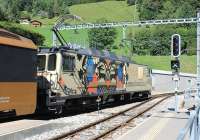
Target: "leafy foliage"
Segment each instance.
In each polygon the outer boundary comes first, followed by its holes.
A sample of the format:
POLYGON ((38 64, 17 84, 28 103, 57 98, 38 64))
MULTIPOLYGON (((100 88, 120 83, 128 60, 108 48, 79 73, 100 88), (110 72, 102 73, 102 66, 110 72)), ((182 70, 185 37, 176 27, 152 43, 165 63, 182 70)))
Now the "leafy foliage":
MULTIPOLYGON (((196 39, 195 34, 196 36, 195 26, 193 26, 186 24, 182 24, 184 25, 176 26, 159 26, 154 29, 153 27, 147 28, 136 33, 135 37, 130 37, 130 35, 129 34, 129 39, 133 40, 134 38, 134 45, 131 47, 135 48, 134 52, 140 55, 169 55, 170 51, 171 35, 177 33, 181 35, 182 39, 182 53, 185 53, 190 55, 194 55, 195 53, 196 39)), ((142 20, 162 19, 179 18, 195 17, 196 15, 197 10, 200 6, 200 0, 166 0, 168 1, 160 0, 138 0, 136 1, 137 5, 137 8, 139 12, 139 18, 142 20)), ((128 1, 133 1, 135 0, 127 0, 128 4, 130 4, 130 2, 128 1)), ((134 4, 133 2, 131 3, 134 4)))
MULTIPOLYGON (((145 28, 141 30, 136 31, 134 36, 131 31, 127 36, 127 40, 132 40, 128 42, 131 47, 133 52, 142 55, 168 55, 170 52, 170 39, 171 35, 175 33, 179 33, 182 37, 182 44, 183 52, 191 55, 196 53, 194 48, 196 44, 196 40, 195 35, 196 35, 195 26, 185 24, 178 26, 160 26, 155 28, 151 27, 145 28)), ((20 17, 33 17, 44 18, 46 21, 46 18, 53 18, 64 14, 68 14, 69 12, 69 6, 77 4, 88 3, 105 1, 107 0, 0 0, 0 20, 4 20, 13 21, 17 22, 20 17)), ((125 0, 130 5, 136 5, 128 8, 135 10, 131 7, 137 7, 137 12, 138 10, 140 20, 163 19, 173 18, 192 17, 196 16, 196 12, 200 5, 200 0, 137 0, 125 0)), ((125 19, 131 20, 135 19, 135 13, 129 10, 125 14, 121 14, 121 9, 126 6, 117 7, 116 5, 112 5, 106 4, 106 7, 102 7, 100 3, 96 4, 96 5, 101 7, 105 11, 98 11, 95 6, 90 6, 97 11, 91 13, 91 9, 88 10, 88 5, 83 6, 81 11, 78 5, 76 9, 70 8, 70 10, 76 14, 76 11, 79 11, 78 15, 87 20, 86 22, 92 22, 96 21, 96 19, 107 16, 112 17, 110 21, 122 21, 118 19, 127 20, 125 19), (119 13, 117 13, 113 10, 107 7, 112 7, 118 9, 119 13), (110 11, 118 16, 110 16, 110 11), (124 16, 129 14, 133 14, 133 16, 124 16), (80 14, 80 12, 84 11, 84 15, 80 14)), ((110 48, 116 48, 118 47, 113 45, 116 40, 117 33, 115 29, 109 28, 103 29, 91 29, 88 34, 90 46, 96 47, 101 49, 110 48)), ((44 38, 38 38, 36 37, 40 36, 33 33, 37 39, 24 31, 20 31, 12 28, 12 29, 20 33, 24 33, 28 38, 34 39, 34 41, 41 45, 44 38)), ((45 34, 47 34, 45 27, 44 30, 45 34)), ((5 24, 3 27, 9 28, 5 24)), ((42 29, 38 29, 40 33, 42 29)))
MULTIPOLYGON (((1 8, 3 13, 8 17, 8 20, 13 21, 18 21, 21 15, 21 12, 26 11, 33 14, 32 15, 32 16, 36 16, 38 15, 47 16, 48 18, 52 18, 55 16, 56 16, 69 13, 68 7, 69 3, 69 0, 68 1, 60 0, 7 0, 1 2, 0 5, 1 8)), ((4 20, 2 19, 0 19, 0 20, 4 20)))
POLYGON ((26 11, 33 14, 32 15, 32 16, 36 16, 38 15, 44 17, 53 18, 53 17, 69 13, 69 11, 68 7, 75 4, 86 3, 97 2, 104 1, 106 0, 3 0, 5 1, 0 1, 1 13, 3 12, 5 16, 3 17, 9 17, 7 18, 0 18, 0 20, 4 20, 6 19, 12 21, 18 21, 19 18, 21 14, 21 12, 26 11))
POLYGON ((140 19, 157 19, 172 18, 177 17, 175 18, 186 17, 196 16, 196 11, 200 6, 200 0, 175 0, 177 1, 171 0, 166 0, 168 1, 160 0, 138 0, 137 2, 139 13, 140 11, 139 17, 140 15, 140 19))
MULTIPOLYGON (((186 54, 193 55, 195 54, 196 38, 195 39, 196 32, 195 28, 193 26, 185 27, 181 27, 165 25, 166 26, 160 26, 143 28, 143 29, 137 32, 136 33, 134 38, 131 34, 131 31, 128 35, 128 40, 133 40, 132 45, 131 47, 135 54, 142 55, 170 55, 171 51, 171 38, 172 34, 179 34, 181 35, 182 53, 182 54, 186 54)), ((127 40, 126 43, 125 45, 127 45, 127 40)))
MULTIPOLYGON (((114 43, 116 39, 117 36, 117 32, 115 28, 95 28, 93 29, 92 29, 88 32, 89 42, 90 47, 94 47, 102 50, 103 49, 110 49, 114 47, 114 43)), ((101 20, 101 22, 106 22, 105 20, 101 20)))
POLYGON ((3 28, 12 32, 20 35, 30 39, 37 45, 43 45, 43 44, 45 40, 44 36, 41 35, 41 34, 33 32, 34 31, 27 30, 23 28, 20 26, 13 24, 11 24, 7 22, 1 22, 0 24, 0 28, 3 28))

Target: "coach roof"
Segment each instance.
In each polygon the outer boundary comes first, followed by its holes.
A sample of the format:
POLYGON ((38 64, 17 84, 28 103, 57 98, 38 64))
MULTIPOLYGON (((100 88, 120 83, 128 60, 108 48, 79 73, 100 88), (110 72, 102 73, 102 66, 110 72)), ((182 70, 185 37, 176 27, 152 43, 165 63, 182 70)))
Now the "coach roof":
POLYGON ((21 36, 8 31, 0 28, 0 45, 4 45, 16 47, 22 48, 33 49, 37 49, 37 46, 29 39, 25 38, 21 36))

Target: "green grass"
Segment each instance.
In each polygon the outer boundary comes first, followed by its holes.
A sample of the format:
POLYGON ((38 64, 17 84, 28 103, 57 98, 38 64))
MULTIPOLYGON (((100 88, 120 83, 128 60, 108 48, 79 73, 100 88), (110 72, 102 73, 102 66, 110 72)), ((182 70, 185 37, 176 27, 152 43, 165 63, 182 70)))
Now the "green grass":
MULTIPOLYGON (((73 30, 67 30, 61 31, 62 34, 66 41, 72 42, 83 45, 88 44, 89 40, 88 39, 88 30, 86 30, 82 29, 84 30, 79 30, 76 32, 73 30)), ((33 27, 29 25, 23 25, 25 28, 30 29, 43 35, 44 37, 45 35, 45 44, 43 45, 50 46, 52 45, 52 33, 51 28, 54 26, 50 25, 44 25, 41 27, 33 27)), ((117 37, 115 41, 115 45, 119 45, 122 39, 122 28, 116 28, 117 30, 117 37)), ((134 28, 129 28, 131 27, 127 28, 127 35, 130 32, 135 32, 142 29, 142 28, 137 29, 133 27, 134 28)))
POLYGON ((138 15, 137 11, 135 14, 135 7, 133 6, 128 6, 126 2, 127 1, 104 1, 106 2, 101 2, 85 4, 75 5, 70 7, 70 13, 79 16, 83 19, 84 22, 95 22, 99 19, 101 19, 103 18, 109 21, 133 21, 134 17, 136 19, 138 19, 138 15))
MULTIPOLYGON (((61 33, 66 41, 68 42, 75 43, 82 45, 88 44, 88 37, 87 30, 78 30, 76 33, 74 30, 70 30, 68 31, 61 31, 61 33)), ((51 31, 52 27, 52 25, 47 25, 40 27, 34 27, 30 25, 24 25, 22 26, 26 28, 26 29, 30 29, 43 35, 45 38, 46 39, 44 43, 44 46, 48 46, 48 47, 52 46, 52 34, 53 32, 51 31)))
MULTIPOLYGON (((124 48, 121 48, 113 50, 112 51, 118 55, 122 55, 127 57, 130 58, 135 62, 141 64, 147 65, 152 69, 157 69, 162 70, 171 71, 171 56, 139 56, 131 53, 130 48, 126 47, 122 47, 124 48)), ((196 56, 192 56, 182 55, 180 58, 180 65, 181 69, 180 70, 181 72, 190 73, 196 73, 196 56)))
MULTIPOLYGON (((138 20, 138 12, 135 12, 135 7, 133 6, 128 6, 125 1, 107 1, 103 2, 85 4, 81 4, 72 6, 69 9, 71 14, 73 14, 79 16, 83 19, 83 22, 95 22, 100 19, 104 18, 110 22, 115 21, 115 22, 122 21, 129 21, 138 20)), ((123 48, 115 50, 111 50, 114 52, 118 55, 122 55, 129 56, 136 62, 142 64, 148 65, 153 69, 167 70, 169 71, 171 70, 170 66, 170 62, 171 58, 170 56, 131 56, 130 52, 130 48, 126 47, 123 48)), ((43 24, 43 26, 41 27, 36 28, 28 25, 24 25, 25 28, 32 30, 36 32, 40 33, 45 36, 46 39, 45 44, 47 46, 51 46, 52 44, 52 33, 51 29, 54 24, 56 21, 57 17, 50 19, 45 18, 41 19, 40 17, 34 17, 34 19, 36 19, 40 20, 43 24)), ((79 44, 86 45, 88 44, 88 37, 87 30, 78 30, 78 33, 76 33, 72 30, 70 31, 62 31, 62 33, 66 41, 79 44)), ((185 56, 181 56, 180 60, 181 64, 181 72, 192 73, 196 73, 196 56, 187 56, 183 55, 185 56)), ((128 28, 127 29, 127 34, 131 32, 134 34, 134 33, 144 29, 146 27, 138 27, 132 28, 134 27, 130 27, 128 28)), ((118 35, 116 40, 115 43, 117 45, 119 44, 122 38, 122 30, 121 28, 117 28, 118 35)), ((71 24, 75 21, 72 20, 65 21, 71 24)), ((156 30, 156 27, 152 28, 148 30, 156 30)))
MULTIPOLYGON (((115 52, 118 55, 124 55, 124 56, 132 58, 132 60, 140 64, 143 64, 148 65, 153 69, 167 70, 170 71, 170 63, 171 57, 169 56, 144 56, 132 55, 129 47, 125 47, 117 49, 111 51, 115 52)), ((181 72, 192 73, 196 73, 196 56, 190 56, 182 55, 180 59, 181 67, 181 72)), ((88 40, 87 35, 87 30, 79 30, 77 34, 73 31, 62 32, 66 40, 69 42, 81 41, 82 38, 82 41, 83 45, 88 43, 84 42, 84 40, 86 41, 88 40)), ((48 39, 46 42, 47 44, 51 44, 52 43, 51 41, 52 33, 50 30, 51 26, 49 25, 48 27, 47 25, 40 28, 35 28, 31 26, 27 25, 29 26, 24 26, 24 28, 30 29, 43 34, 48 39)), ((119 32, 120 32, 119 28, 118 31, 119 32)))
MULTIPOLYGON (((137 12, 134 6, 128 6, 126 2, 127 1, 105 1, 103 2, 92 3, 84 4, 74 5, 69 8, 71 14, 73 14, 79 16, 83 19, 83 22, 95 22, 98 20, 103 18, 111 22, 112 21, 127 21, 138 20, 138 12, 137 12)), ((34 17, 33 19, 41 20, 40 21, 44 24, 42 25, 44 26, 35 28, 33 27, 24 25, 26 26, 24 27, 35 31, 45 36, 46 40, 44 45, 47 46, 51 46, 52 44, 52 34, 51 29, 54 24, 56 21, 57 17, 50 19, 46 18, 34 17)), ((88 37, 87 30, 79 30, 77 35, 74 31, 62 31, 62 33, 64 37, 67 41, 73 42, 77 42, 79 44, 88 44, 88 37)), ((115 43, 117 45, 119 44, 122 38, 122 30, 121 28, 117 28, 118 35, 116 40, 115 43)), ((72 24, 75 22, 72 20, 66 20, 65 22, 72 24)))
POLYGON ((32 18, 35 20, 40 20, 38 21, 42 22, 43 25, 51 25, 51 26, 55 24, 58 18, 59 17, 55 17, 51 19, 46 18, 42 18, 38 16, 32 18))
MULTIPOLYGON (((71 24, 78 23, 93 23, 99 20, 100 19, 104 19, 111 22, 125 21, 129 21, 138 20, 138 13, 136 10, 135 6, 128 6, 126 1, 106 1, 102 2, 90 3, 74 5, 69 7, 70 14, 76 15, 82 18, 82 21, 76 21, 72 19, 69 19, 64 22, 71 24)), ((58 17, 57 17, 50 19, 46 18, 42 18, 37 16, 32 18, 40 21, 45 25, 54 25, 58 17)))
MULTIPOLYGON (((172 56, 133 56, 133 60, 137 62, 138 63, 148 65, 153 69, 165 70, 170 71, 171 69, 170 65, 171 57, 172 56)), ((196 73, 196 56, 188 56, 184 55, 180 57, 180 63, 181 67, 180 71, 182 72, 189 73, 196 73)))

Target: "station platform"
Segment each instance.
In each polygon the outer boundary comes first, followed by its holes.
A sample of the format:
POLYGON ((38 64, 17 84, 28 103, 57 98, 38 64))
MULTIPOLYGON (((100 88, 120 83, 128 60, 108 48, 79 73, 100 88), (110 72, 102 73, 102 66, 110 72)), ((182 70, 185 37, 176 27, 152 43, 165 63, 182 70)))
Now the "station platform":
MULTIPOLYGON (((189 112, 176 113, 171 107, 173 105, 169 104, 167 108, 166 106, 166 109, 162 109, 153 114, 152 115, 152 116, 148 118, 138 125, 122 135, 122 136, 117 139, 118 140, 176 140, 178 136, 180 133, 181 129, 183 129, 188 121, 189 117, 189 112)), ((189 138, 186 134, 186 139, 189 138)))

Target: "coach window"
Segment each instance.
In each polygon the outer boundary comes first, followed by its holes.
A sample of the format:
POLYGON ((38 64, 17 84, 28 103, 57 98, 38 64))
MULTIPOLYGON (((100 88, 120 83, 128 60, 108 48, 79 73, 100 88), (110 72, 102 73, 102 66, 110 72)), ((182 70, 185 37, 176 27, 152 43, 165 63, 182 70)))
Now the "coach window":
POLYGON ((64 58, 63 61, 63 71, 66 72, 73 72, 75 68, 75 57, 73 56, 68 55, 64 55, 63 58, 64 58))
POLYGON ((37 61, 38 71, 44 71, 45 70, 46 56, 44 55, 38 55, 37 57, 37 61))
POLYGON ((54 71, 56 68, 56 54, 51 54, 53 55, 49 55, 48 64, 48 70, 50 71, 54 71))

